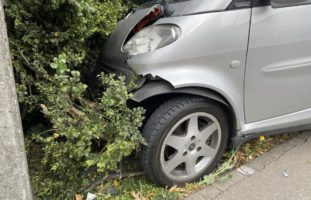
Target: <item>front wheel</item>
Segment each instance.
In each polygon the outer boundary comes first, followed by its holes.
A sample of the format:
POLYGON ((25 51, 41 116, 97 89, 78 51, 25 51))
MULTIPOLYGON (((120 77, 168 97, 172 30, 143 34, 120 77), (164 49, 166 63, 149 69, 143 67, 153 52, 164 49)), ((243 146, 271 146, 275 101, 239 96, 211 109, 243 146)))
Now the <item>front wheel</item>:
POLYGON ((172 99, 166 102, 155 111, 148 120, 143 130, 143 135, 146 140, 147 145, 143 147, 141 154, 142 164, 147 175, 155 182, 165 186, 182 185, 186 183, 196 181, 206 174, 211 172, 217 165, 223 154, 226 148, 228 139, 229 132, 227 116, 221 106, 208 100, 203 98, 186 97, 172 99))

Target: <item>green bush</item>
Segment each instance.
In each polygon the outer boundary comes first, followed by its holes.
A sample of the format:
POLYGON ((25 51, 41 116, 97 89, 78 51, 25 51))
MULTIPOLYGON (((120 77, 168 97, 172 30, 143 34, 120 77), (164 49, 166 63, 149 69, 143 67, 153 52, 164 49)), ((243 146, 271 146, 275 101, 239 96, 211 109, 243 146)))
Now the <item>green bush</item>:
MULTIPOLYGON (((23 1, 15 0, 10 0, 6 10, 6 14, 9 32, 10 44, 14 61, 18 91, 18 96, 21 103, 27 112, 31 112, 38 104, 46 99, 46 95, 38 90, 38 85, 50 80, 50 76, 57 70, 52 70, 51 63, 61 55, 66 56, 66 64, 69 69, 75 69, 83 72, 83 75, 88 72, 94 67, 98 50, 103 38, 109 35, 114 28, 116 23, 122 16, 127 9, 120 0, 27 0, 23 1)), ((62 68, 57 69, 62 71, 62 68)))
POLYGON ((5 9, 18 93, 24 121, 24 128, 30 132, 27 142, 31 179, 38 199, 70 199, 83 188, 103 175, 118 169, 118 163, 125 157, 131 154, 143 141, 139 131, 143 118, 143 109, 139 108, 129 109, 126 104, 130 95, 122 77, 118 78, 111 75, 100 75, 100 79, 103 86, 103 92, 98 99, 92 99, 85 83, 90 72, 94 69, 102 42, 114 28, 116 23, 125 13, 128 9, 121 0, 10 0, 5 9), (41 111, 44 115, 40 115, 41 111))

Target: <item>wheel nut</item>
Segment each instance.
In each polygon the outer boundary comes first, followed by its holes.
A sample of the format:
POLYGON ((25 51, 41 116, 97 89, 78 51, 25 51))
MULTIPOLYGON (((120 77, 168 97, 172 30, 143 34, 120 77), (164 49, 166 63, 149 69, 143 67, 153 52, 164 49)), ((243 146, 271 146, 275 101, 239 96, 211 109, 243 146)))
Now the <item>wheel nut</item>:
POLYGON ((195 136, 193 136, 192 135, 191 140, 194 140, 195 138, 195 136))
POLYGON ((185 152, 184 151, 183 156, 186 156, 187 154, 187 152, 185 152))
POLYGON ((196 146, 196 145, 197 144, 193 143, 189 145, 188 150, 189 151, 191 151, 195 150, 196 146))
POLYGON ((203 148, 199 147, 198 146, 197 151, 201 151, 201 149, 203 148))

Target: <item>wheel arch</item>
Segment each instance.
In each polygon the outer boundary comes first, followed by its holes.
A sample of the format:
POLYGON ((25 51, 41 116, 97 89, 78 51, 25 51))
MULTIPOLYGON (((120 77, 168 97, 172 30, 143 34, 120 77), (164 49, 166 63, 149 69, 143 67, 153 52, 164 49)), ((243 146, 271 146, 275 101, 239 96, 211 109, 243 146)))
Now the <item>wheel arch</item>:
POLYGON ((151 81, 145 84, 140 88, 138 90, 134 91, 131 100, 139 104, 153 104, 156 108, 165 101, 169 99, 177 96, 186 95, 198 96, 207 98, 217 103, 221 104, 222 107, 228 112, 228 116, 231 124, 232 124, 230 137, 236 136, 237 132, 238 122, 236 117, 237 113, 236 113, 231 105, 224 96, 217 92, 208 88, 198 87, 192 87, 174 88, 169 82, 162 80, 154 80, 156 81, 151 81))

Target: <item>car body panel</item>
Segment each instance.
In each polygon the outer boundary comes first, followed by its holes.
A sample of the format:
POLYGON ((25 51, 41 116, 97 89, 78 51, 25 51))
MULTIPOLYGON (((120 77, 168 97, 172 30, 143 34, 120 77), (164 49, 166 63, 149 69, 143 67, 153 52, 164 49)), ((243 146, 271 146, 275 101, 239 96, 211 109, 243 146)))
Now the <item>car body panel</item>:
MULTIPOLYGON (((142 7, 132 12, 126 17, 119 22, 115 30, 103 45, 102 50, 101 57, 100 61, 103 68, 109 68, 110 72, 122 74, 128 77, 132 77, 133 75, 131 69, 127 65, 127 54, 121 50, 126 39, 135 25, 139 23, 152 9, 154 7, 160 5, 157 0, 153 3, 149 3, 147 7, 142 7)), ((231 1, 232 0, 211 0, 207 1, 203 0, 192 0, 190 1, 185 1, 177 3, 171 4, 175 11, 173 16, 180 15, 188 15, 199 12, 211 12, 216 11, 225 10, 231 1)), ((164 18, 167 19, 171 19, 174 17, 164 18)))
POLYGON ((155 51, 134 56, 128 60, 128 64, 137 74, 142 75, 150 74, 155 77, 160 77, 169 82, 176 88, 189 87, 201 87, 208 88, 217 92, 224 96, 230 104, 236 113, 238 122, 237 123, 238 128, 244 121, 243 108, 243 95, 245 64, 248 38, 251 9, 243 9, 241 10, 236 10, 223 13, 219 12, 171 18, 163 18, 157 21, 156 24, 166 24, 171 23, 180 27, 182 32, 181 37, 175 43, 155 51), (240 62, 240 66, 236 68, 230 66, 233 60, 240 62))
POLYGON ((291 116, 291 113, 298 113, 303 110, 311 108, 311 95, 307 95, 311 90, 311 25, 305 21, 311 18, 311 5, 306 6, 300 6, 274 9, 269 6, 257 8, 253 9, 252 23, 251 27, 248 54, 245 87, 245 114, 247 123, 257 122, 259 121, 277 118, 281 116, 291 116))
POLYGON ((149 7, 147 8, 138 10, 133 14, 128 15, 127 17, 119 22, 115 30, 105 42, 103 46, 100 61, 99 59, 101 68, 104 68, 104 71, 112 72, 113 73, 125 75, 127 79, 131 79, 134 74, 131 69, 127 65, 127 53, 122 51, 122 47, 127 37, 135 26, 140 21, 151 11, 153 7, 149 7))
MULTIPOLYGON (((236 120, 237 138, 276 130, 282 130, 298 126, 303 127, 311 122, 311 98, 308 94, 311 88, 311 25, 305 21, 311 17, 311 5, 306 5, 274 9, 270 6, 261 6, 258 2, 254 8, 247 8, 230 10, 226 9, 232 0, 191 0, 171 4, 175 11, 172 16, 160 18, 154 25, 171 24, 178 26, 181 30, 181 37, 176 41, 169 45, 151 52, 140 54, 130 57, 121 50, 125 40, 133 27, 149 12, 151 8, 140 8, 119 23, 117 29, 107 41, 103 51, 102 64, 115 72, 123 74, 128 77, 135 74, 147 77, 150 81, 161 80, 167 83, 169 90, 159 89, 159 85, 154 84, 155 95, 167 92, 173 89, 178 90, 188 88, 201 88, 197 92, 204 88, 221 95, 234 111, 236 120)), ((153 89, 144 96, 138 89, 137 94, 140 98, 151 97, 153 89)), ((212 94, 204 94, 208 96, 212 94)))
POLYGON ((269 119, 251 123, 243 124, 241 130, 240 129, 240 134, 247 134, 260 133, 265 134, 265 132, 269 132, 271 131, 284 129, 283 130, 289 129, 292 127, 302 127, 306 125, 311 125, 311 108, 310 108, 308 109, 307 109, 286 115, 281 116, 269 119))

